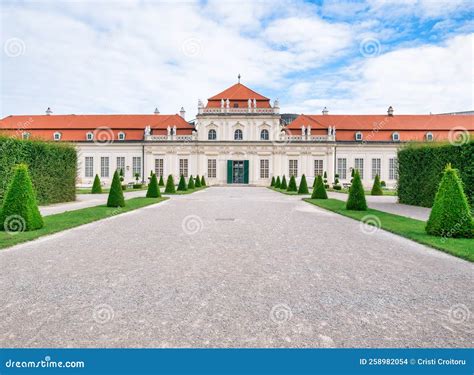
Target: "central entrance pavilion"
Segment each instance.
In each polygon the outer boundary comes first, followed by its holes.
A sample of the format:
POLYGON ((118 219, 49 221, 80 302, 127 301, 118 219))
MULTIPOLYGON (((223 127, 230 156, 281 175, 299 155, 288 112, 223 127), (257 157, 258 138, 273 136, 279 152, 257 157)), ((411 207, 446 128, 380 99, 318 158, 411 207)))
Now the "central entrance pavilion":
POLYGON ((249 184, 249 160, 227 160, 227 184, 249 184))

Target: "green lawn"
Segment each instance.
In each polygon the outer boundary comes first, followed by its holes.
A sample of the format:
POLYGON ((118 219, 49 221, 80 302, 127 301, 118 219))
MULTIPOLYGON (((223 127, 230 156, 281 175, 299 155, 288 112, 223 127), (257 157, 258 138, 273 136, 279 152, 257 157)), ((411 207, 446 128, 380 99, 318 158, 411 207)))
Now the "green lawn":
POLYGON ((445 238, 428 235, 425 231, 425 222, 418 220, 381 211, 372 209, 365 211, 350 211, 345 209, 345 202, 334 199, 320 200, 322 199, 303 199, 307 202, 323 208, 337 213, 360 221, 365 215, 375 215, 381 221, 381 228, 388 231, 402 236, 422 244, 441 250, 458 257, 474 262, 474 239, 454 238, 445 238))
POLYGON ((168 193, 163 193, 162 191, 162 194, 167 195, 181 195, 190 194, 207 188, 207 186, 203 187, 201 187, 190 190, 182 191, 176 191, 176 192, 172 194, 168 193))
MULTIPOLYGON (((279 192, 283 194, 290 195, 298 195, 298 193, 296 192, 289 192, 285 189, 280 189, 272 187, 267 187, 270 189, 274 191, 279 192)), ((311 193, 311 188, 309 188, 310 192, 307 194, 301 194, 304 195, 310 195, 311 193)))
MULTIPOLYGON (((388 196, 396 196, 398 195, 396 190, 387 190, 383 189, 383 195, 388 196)), ((335 192, 347 194, 349 193, 349 191, 348 189, 336 190, 332 188, 328 188, 330 189, 325 189, 329 192, 335 192)), ((371 196, 371 190, 365 190, 365 195, 371 196)))
MULTIPOLYGON (((91 194, 91 188, 76 188, 76 194, 91 194)), ((140 191, 147 190, 147 187, 142 187, 144 188, 136 189, 127 189, 123 191, 125 192, 140 191)), ((102 191, 102 193, 109 193, 110 189, 108 188, 103 188, 102 191)))
POLYGON ((159 198, 150 198, 139 197, 126 200, 126 207, 122 208, 112 208, 102 205, 61 213, 44 217, 44 227, 38 230, 26 232, 20 232, 15 234, 11 234, 6 232, 0 231, 0 249, 12 246, 17 244, 35 239, 39 237, 51 234, 116 215, 154 204, 169 199, 165 197, 159 198))

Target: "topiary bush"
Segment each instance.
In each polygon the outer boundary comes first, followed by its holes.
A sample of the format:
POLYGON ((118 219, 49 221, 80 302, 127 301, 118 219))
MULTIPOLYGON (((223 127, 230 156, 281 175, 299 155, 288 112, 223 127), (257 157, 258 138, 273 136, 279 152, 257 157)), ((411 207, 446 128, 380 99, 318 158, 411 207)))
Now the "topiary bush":
POLYGON ((290 180, 287 189, 288 192, 297 192, 298 190, 297 183, 296 185, 296 180, 294 175, 293 174, 290 178, 290 180))
POLYGON ((329 187, 329 185, 327 181, 327 173, 325 170, 323 180, 325 188, 328 189, 329 187))
POLYGON ((24 164, 18 164, 14 169, 14 173, 6 191, 5 197, 3 201, 3 205, 0 210, 0 229, 10 232, 15 232, 30 231, 42 228, 44 224, 42 217, 37 206, 36 195, 32 182, 29 175, 27 166, 24 164))
POLYGON ((466 195, 465 195, 462 182, 456 169, 453 169, 449 163, 443 174, 426 227, 426 232, 431 235, 447 237, 459 237, 470 238, 474 237, 474 223, 466 195))
POLYGON ((273 175, 272 177, 270 187, 274 187, 275 183, 275 179, 273 175))
POLYGON ((102 193, 102 191, 101 182, 99 177, 96 173, 93 184, 91 191, 92 194, 98 194, 102 193))
POLYGON ((71 201, 75 200, 76 194, 77 154, 73 145, 63 142, 48 142, 36 140, 22 140, 11 137, 0 136, 0 207, 9 182, 13 177, 13 173, 15 165, 22 164, 26 164, 28 167, 29 174, 36 193, 37 200, 39 205, 71 201))
POLYGON ((167 181, 165 189, 165 193, 172 194, 176 192, 174 180, 173 176, 170 174, 167 179, 167 181))
POLYGON ((445 167, 449 163, 457 170, 462 181, 469 204, 474 207, 474 158, 474 142, 473 141, 460 145, 427 143, 419 144, 409 144, 398 151, 398 176, 397 190, 400 203, 428 207, 432 207, 445 167))
POLYGON ((161 197, 161 194, 156 175, 153 173, 151 177, 150 183, 149 183, 146 195, 147 198, 157 198, 161 197))
POLYGON ((373 186, 371 191, 371 195, 378 196, 383 195, 383 192, 381 187, 380 178, 378 174, 375 177, 373 186))
POLYGON ((335 178, 333 186, 333 189, 337 190, 341 190, 342 188, 341 184, 340 186, 339 183, 339 175, 337 174, 335 174, 335 178))
POLYGON ((349 190, 349 194, 348 199, 346 205, 346 210, 366 211, 368 207, 366 202, 364 189, 361 180, 360 175, 357 170, 354 174, 353 182, 349 190))
POLYGON ((125 206, 125 202, 122 187, 120 181, 120 177, 117 171, 115 171, 113 177, 112 183, 110 189, 107 202, 107 206, 110 207, 123 207, 125 206))
POLYGON ((197 175, 195 179, 195 183, 194 184, 196 188, 200 188, 201 187, 201 183, 199 175, 197 175))
POLYGON ((192 174, 189 179, 188 186, 187 188, 190 190, 195 188, 195 185, 194 180, 192 174))
POLYGON ((309 194, 309 192, 305 175, 304 173, 301 178, 300 184, 298 190, 298 194, 309 194))
POLYGON ((163 187, 165 186, 163 178, 163 177, 161 174, 159 181, 159 186, 163 187))
POLYGON ((186 182, 184 176, 185 175, 181 175, 180 179, 178 184, 177 191, 186 191, 187 189, 186 182))
POLYGON ((281 187, 281 183, 280 178, 281 177, 277 176, 274 187, 275 188, 279 189, 281 187))
POLYGON ((285 190, 287 190, 288 186, 287 184, 285 175, 283 175, 280 186, 280 189, 285 190))
POLYGON ((314 199, 328 199, 327 193, 324 185, 322 177, 319 174, 316 178, 316 181, 314 185, 312 194, 311 198, 314 199))
POLYGON ((204 176, 204 174, 201 179, 201 185, 202 187, 206 187, 206 182, 204 176))

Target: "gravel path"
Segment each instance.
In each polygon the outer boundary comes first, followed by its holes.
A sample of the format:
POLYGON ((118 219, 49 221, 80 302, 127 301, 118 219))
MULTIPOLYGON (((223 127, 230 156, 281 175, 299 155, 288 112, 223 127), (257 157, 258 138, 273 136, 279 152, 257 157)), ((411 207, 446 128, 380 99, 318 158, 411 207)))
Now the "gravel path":
POLYGON ((189 195, 175 196, 165 202, 0 251, 0 347, 412 347, 471 347, 473 343, 473 264, 383 231, 367 234, 358 222, 307 204, 296 197, 273 192, 265 188, 215 187, 189 195))

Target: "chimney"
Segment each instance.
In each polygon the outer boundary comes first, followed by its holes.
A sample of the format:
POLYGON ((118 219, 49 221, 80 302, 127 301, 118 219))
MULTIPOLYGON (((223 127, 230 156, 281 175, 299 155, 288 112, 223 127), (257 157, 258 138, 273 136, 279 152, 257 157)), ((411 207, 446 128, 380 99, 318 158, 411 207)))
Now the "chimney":
POLYGON ((46 115, 51 115, 53 113, 51 109, 50 108, 49 106, 46 111, 46 115))
POLYGON ((156 115, 160 114, 160 113, 157 107, 156 107, 154 111, 155 116, 156 115))
POLYGON ((387 111, 388 116, 393 117, 393 115, 394 111, 392 106, 389 106, 388 110, 387 111))
POLYGON ((327 107, 324 107, 322 111, 323 116, 324 115, 328 115, 328 111, 327 107))
POLYGON ((185 112, 184 107, 181 107, 180 114, 180 115, 184 120, 185 118, 185 112))

